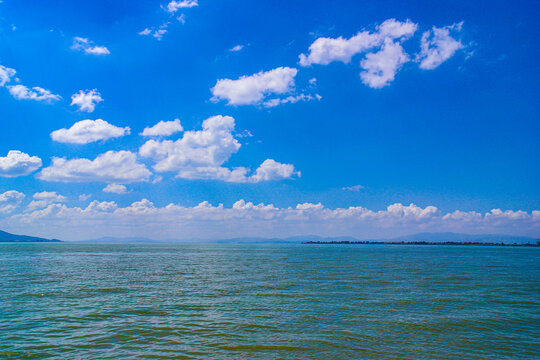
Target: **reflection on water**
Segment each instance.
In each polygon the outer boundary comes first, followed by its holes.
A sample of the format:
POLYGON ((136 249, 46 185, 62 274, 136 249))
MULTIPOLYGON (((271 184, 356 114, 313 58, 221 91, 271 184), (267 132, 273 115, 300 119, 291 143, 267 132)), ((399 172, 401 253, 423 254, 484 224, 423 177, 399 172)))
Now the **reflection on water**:
POLYGON ((111 244, 63 244, 0 244, 0 358, 65 358, 127 359, 131 358, 202 359, 540 359, 540 248, 353 245, 321 245, 111 244))

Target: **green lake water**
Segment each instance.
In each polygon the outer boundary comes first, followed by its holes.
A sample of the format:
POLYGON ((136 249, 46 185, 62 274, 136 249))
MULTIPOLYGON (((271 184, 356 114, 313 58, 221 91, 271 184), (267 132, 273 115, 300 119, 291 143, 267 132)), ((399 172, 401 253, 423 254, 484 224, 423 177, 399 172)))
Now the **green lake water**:
POLYGON ((213 244, 0 244, 0 359, 52 358, 69 359, 540 359, 540 248, 457 246, 325 245, 277 244, 252 245, 213 244))

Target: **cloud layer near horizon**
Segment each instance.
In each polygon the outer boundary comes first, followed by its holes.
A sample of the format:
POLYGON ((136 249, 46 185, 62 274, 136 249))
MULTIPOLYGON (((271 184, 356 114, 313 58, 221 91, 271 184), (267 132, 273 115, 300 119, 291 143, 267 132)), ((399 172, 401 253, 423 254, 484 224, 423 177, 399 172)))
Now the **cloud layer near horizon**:
MULTIPOLYGON (((85 207, 70 207, 62 203, 52 203, 41 209, 17 213, 0 219, 0 226, 15 231, 21 229, 45 236, 63 237, 76 232, 76 237, 67 240, 79 240, 98 236, 135 234, 156 239, 175 238, 179 239, 216 238, 243 236, 283 237, 287 236, 313 234, 325 236, 354 236, 361 239, 382 237, 390 235, 429 231, 433 232, 450 231, 468 233, 526 234, 534 236, 540 228, 540 211, 530 212, 494 209, 486 213, 456 211, 445 214, 435 206, 420 207, 415 205, 392 204, 383 210, 375 211, 360 206, 354 207, 330 209, 321 204, 305 203, 282 209, 271 204, 254 204, 240 199, 229 208, 204 202, 192 207, 187 207, 173 203, 160 207, 145 198, 122 208, 115 201, 105 202, 93 201, 85 207)), ((22 201, 24 194, 16 192, 0 194, 0 207, 2 198, 11 213, 22 201)))

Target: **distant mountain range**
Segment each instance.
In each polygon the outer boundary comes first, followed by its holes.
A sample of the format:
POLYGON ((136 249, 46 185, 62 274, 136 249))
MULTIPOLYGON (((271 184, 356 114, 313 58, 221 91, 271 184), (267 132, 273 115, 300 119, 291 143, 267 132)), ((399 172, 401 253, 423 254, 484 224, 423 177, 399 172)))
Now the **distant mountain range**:
POLYGON ((166 241, 161 241, 153 240, 148 238, 140 237, 128 237, 124 238, 114 237, 102 237, 100 238, 92 239, 81 241, 76 241, 79 242, 104 243, 151 243, 172 242, 170 241, 178 242, 173 240, 169 241, 165 240, 166 241))
POLYGON ((0 242, 61 242, 60 240, 54 239, 48 239, 37 237, 28 236, 22 235, 17 235, 13 234, 3 231, 0 230, 0 242))
POLYGON ((360 241, 375 242, 428 242, 432 243, 445 242, 464 242, 485 243, 526 244, 526 243, 535 244, 539 239, 528 237, 485 234, 464 234, 445 232, 447 233, 422 233, 392 238, 376 239, 360 240, 354 237, 347 236, 337 237, 324 237, 313 235, 298 236, 282 238, 244 237, 212 240, 202 239, 178 240, 171 239, 167 240, 153 240, 141 237, 125 238, 106 237, 97 239, 88 240, 84 242, 109 243, 160 243, 185 242, 224 243, 233 243, 237 244, 250 243, 292 243, 315 242, 356 242, 360 241))
POLYGON ((299 243, 309 241, 359 241, 355 238, 351 237, 322 237, 309 235, 307 236, 299 236, 283 238, 244 237, 233 238, 212 240, 204 239, 186 239, 180 240, 176 239, 158 240, 154 240, 142 237, 129 237, 125 238, 111 237, 105 237, 94 239, 85 240, 81 242, 102 243, 224 243, 234 243, 238 244, 247 243, 299 243))
MULTIPOLYGON (((185 242, 224 243, 233 243, 237 244, 250 243, 279 243, 330 242, 374 242, 403 243, 420 242, 435 243, 446 242, 493 243, 516 244, 536 244, 540 239, 528 237, 485 234, 463 234, 446 232, 444 233, 422 233, 392 238, 360 240, 354 237, 345 236, 339 237, 323 237, 314 235, 298 236, 282 238, 244 237, 212 240, 202 239, 178 240, 173 239, 165 240, 154 240, 142 237, 130 237, 126 238, 108 237, 87 240, 83 242, 100 243, 160 243, 185 242)), ((11 234, 0 230, 0 242, 59 242, 61 240, 11 234)))

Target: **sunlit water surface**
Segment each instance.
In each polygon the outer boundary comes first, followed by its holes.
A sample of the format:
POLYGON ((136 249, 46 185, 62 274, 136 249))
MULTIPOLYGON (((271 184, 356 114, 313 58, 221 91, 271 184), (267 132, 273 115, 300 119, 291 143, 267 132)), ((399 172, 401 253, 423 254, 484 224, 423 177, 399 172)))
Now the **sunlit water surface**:
POLYGON ((540 248, 356 245, 315 245, 117 244, 61 244, 0 244, 0 358, 117 359, 147 358, 180 359, 540 359, 540 248))

